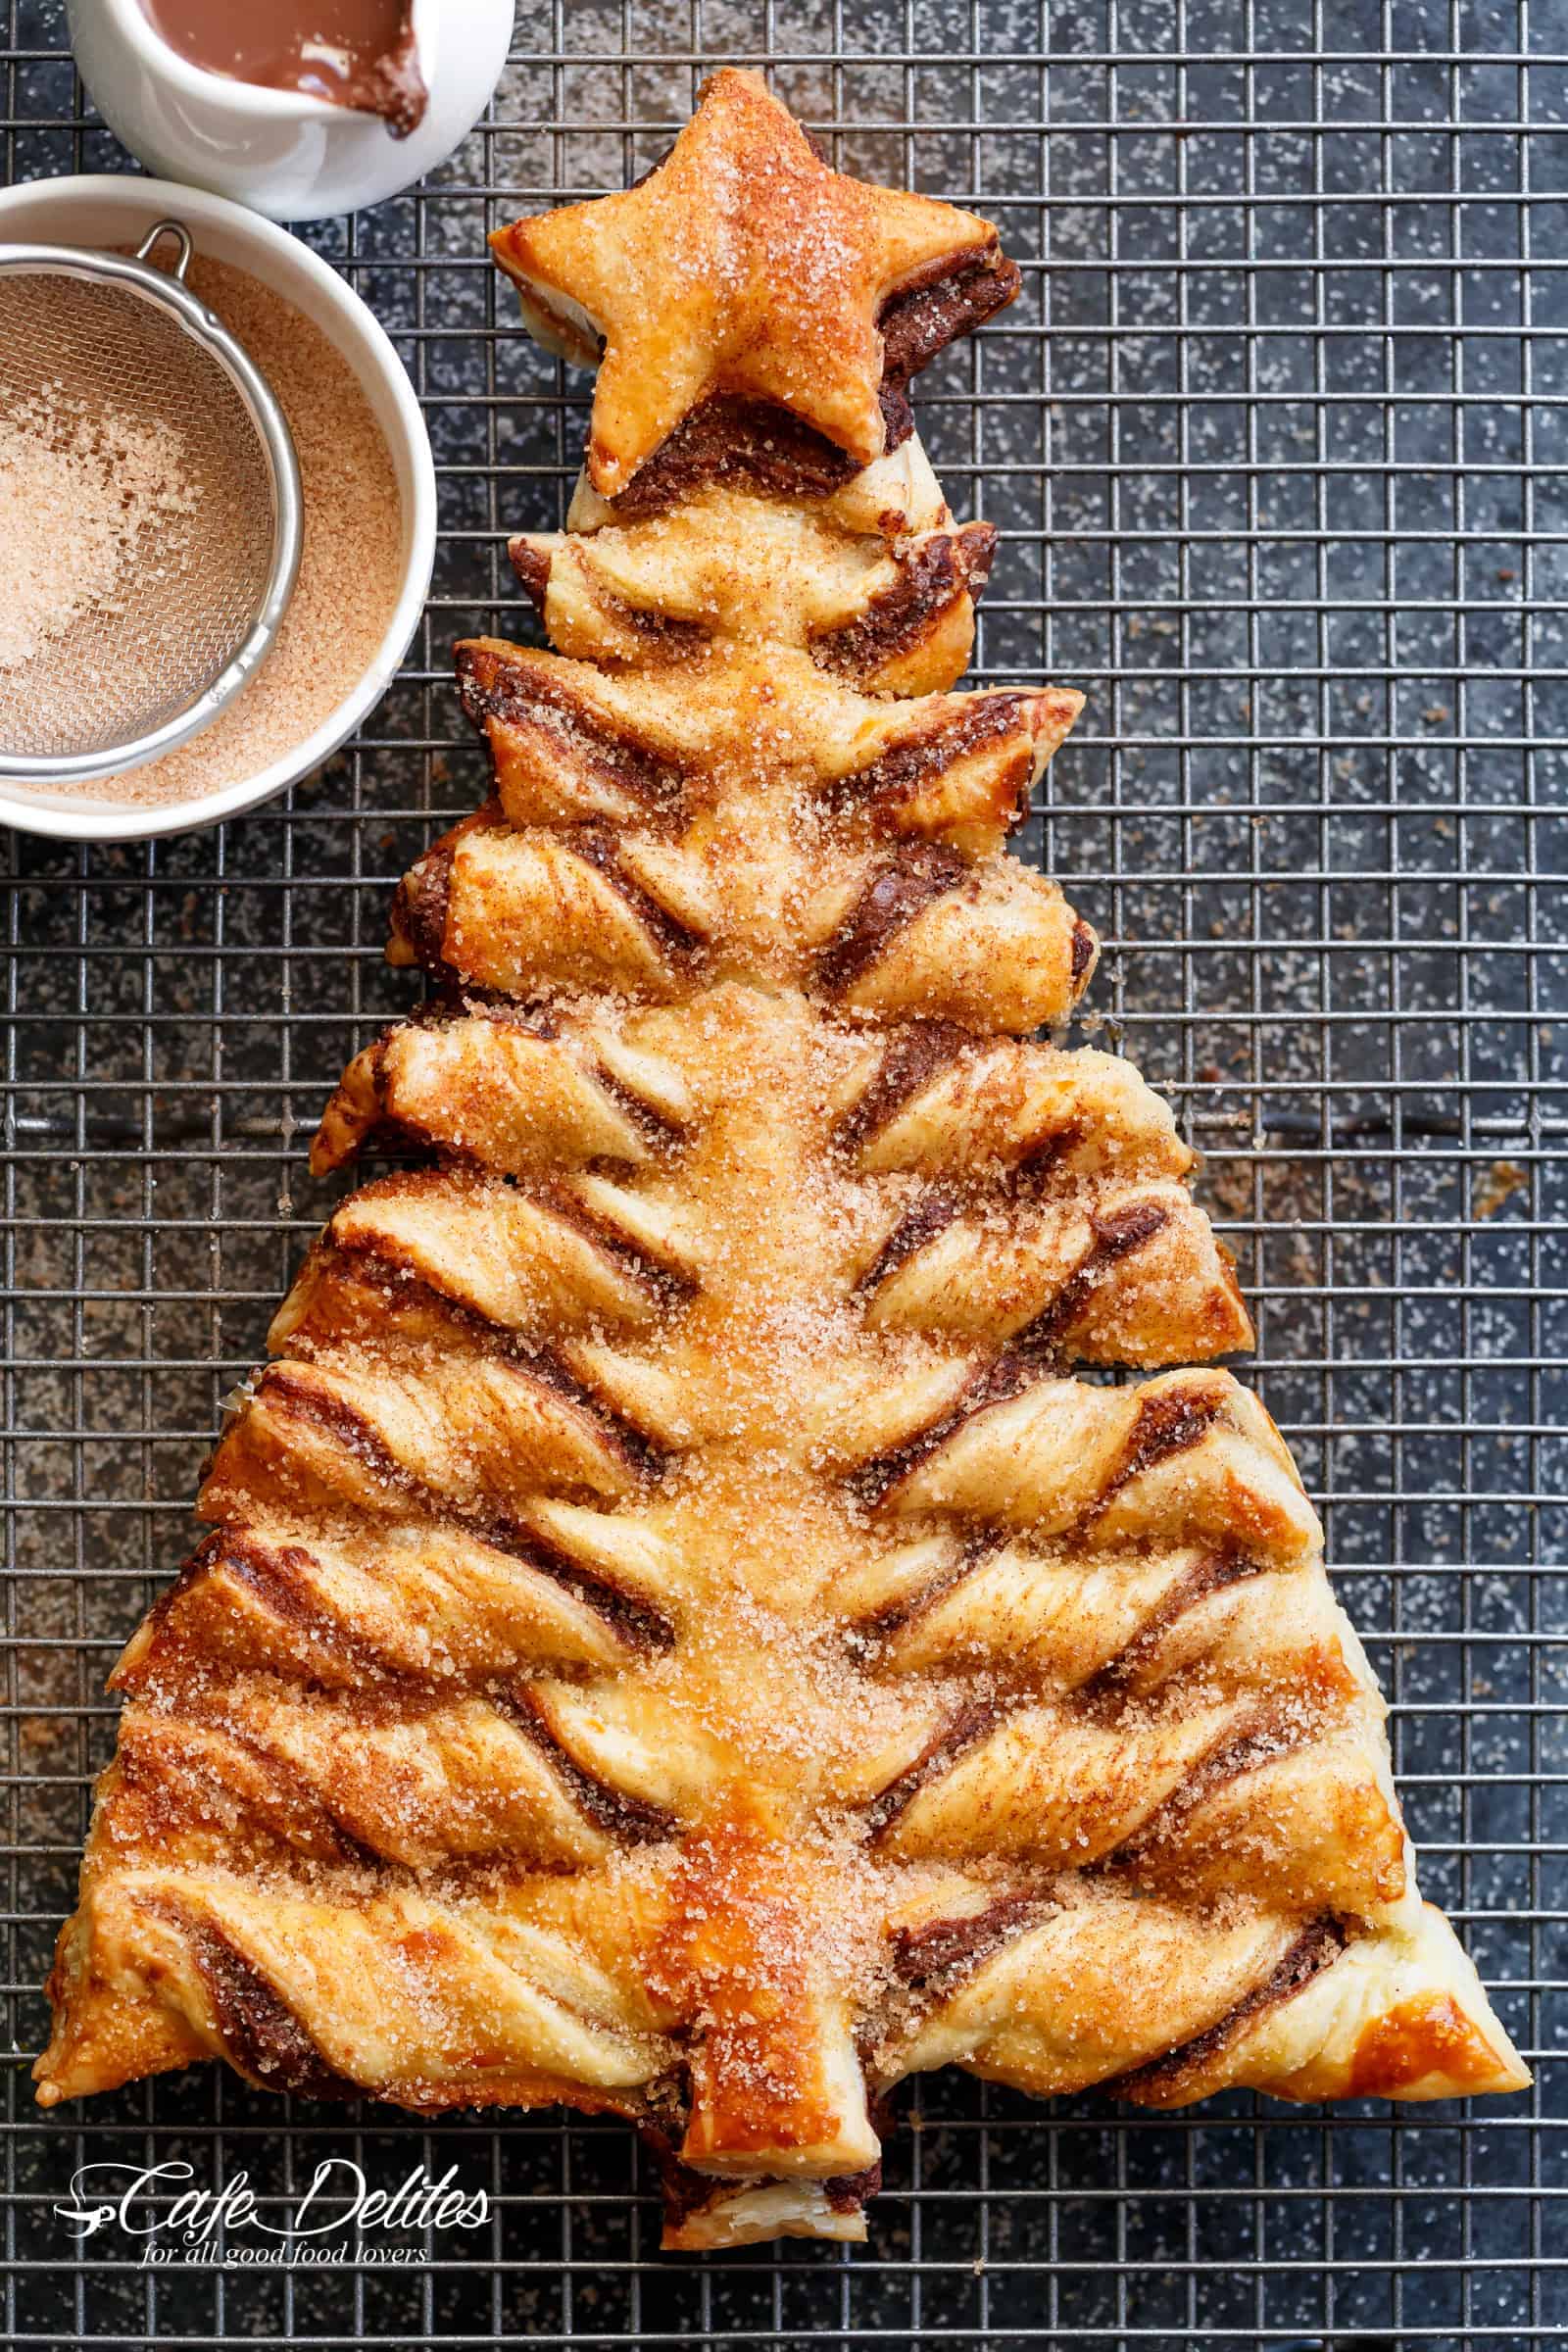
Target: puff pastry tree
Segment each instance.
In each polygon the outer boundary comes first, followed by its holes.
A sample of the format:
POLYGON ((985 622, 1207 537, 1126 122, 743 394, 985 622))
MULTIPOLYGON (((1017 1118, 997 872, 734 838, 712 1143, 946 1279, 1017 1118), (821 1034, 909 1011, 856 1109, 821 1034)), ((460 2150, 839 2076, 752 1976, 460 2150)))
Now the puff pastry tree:
POLYGON ((38 2096, 49 2103, 213 2055, 278 2090, 369 2093, 416 2110, 560 2100, 636 2118, 665 2170, 670 2246, 863 2234, 882 2095, 906 2073, 952 2061, 1044 2094, 1094 2085, 1155 2106, 1241 2084, 1295 2098, 1509 2089, 1526 2079, 1446 1922, 1417 1898, 1372 1676, 1325 1579, 1317 1520, 1265 1411, 1215 1360, 1251 1337, 1229 1262, 1185 1187, 1194 1162, 1167 1110, 1124 1060, 1037 1043, 1090 981, 1094 934, 1003 842, 1079 706, 1067 691, 955 693, 994 543, 985 525, 956 526, 909 426, 908 377, 1017 287, 985 221, 833 173, 757 79, 722 74, 662 169, 625 195, 520 222, 494 241, 536 333, 600 370, 587 470, 564 532, 512 543, 556 653, 480 640, 459 649, 461 694, 493 758, 494 799, 419 860, 396 898, 390 956, 429 976, 430 1003, 355 1060, 321 1122, 318 1171, 381 1141, 408 1163, 349 1198, 306 1261, 201 1491, 212 1532, 122 1654, 120 1752, 100 1784, 76 1914, 62 1933, 38 2096), (1075 1363, 1154 1373, 1129 1386, 1074 1381, 1075 1363))

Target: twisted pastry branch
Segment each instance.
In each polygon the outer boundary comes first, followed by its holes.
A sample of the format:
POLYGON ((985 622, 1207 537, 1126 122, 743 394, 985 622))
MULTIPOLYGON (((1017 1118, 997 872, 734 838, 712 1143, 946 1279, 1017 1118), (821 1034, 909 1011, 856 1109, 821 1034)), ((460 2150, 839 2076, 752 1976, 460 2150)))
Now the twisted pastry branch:
POLYGON ((123 1715, 51 1982, 56 2031, 36 2072, 45 2104, 215 2055, 254 2082, 315 2097, 365 2091, 415 2110, 564 2100, 635 2118, 663 2169, 671 2246, 863 2235, 881 2096, 910 2072, 949 2062, 1047 2094, 1096 2086, 1154 2107, 1244 2084, 1296 2098, 1508 2089, 1526 2078, 1449 1930, 1417 1896, 1371 1672, 1326 1583, 1317 1519, 1266 1412, 1214 1359, 1251 1339, 1231 1264, 1186 1187, 1195 1163, 1167 1109, 1123 1060, 1032 1038, 1069 1014, 1095 971, 1093 930, 1004 845, 1080 705, 1065 689, 955 694, 995 540, 953 521, 909 425, 910 375, 1017 287, 986 222, 833 173, 756 80, 721 74, 665 164, 633 191, 501 232, 495 249, 545 340, 602 365, 586 469, 564 534, 518 536, 512 555, 557 651, 479 640, 458 649, 460 693, 491 755, 493 797, 416 863, 396 898, 389 956, 431 982, 430 1004, 359 1054, 326 1108, 311 1160, 319 1175, 382 1149, 409 1162, 341 1204, 301 1269, 201 1489, 210 1534, 121 1657, 123 1715), (1155 1374, 1120 1389, 1072 1379, 1082 1361, 1155 1374))

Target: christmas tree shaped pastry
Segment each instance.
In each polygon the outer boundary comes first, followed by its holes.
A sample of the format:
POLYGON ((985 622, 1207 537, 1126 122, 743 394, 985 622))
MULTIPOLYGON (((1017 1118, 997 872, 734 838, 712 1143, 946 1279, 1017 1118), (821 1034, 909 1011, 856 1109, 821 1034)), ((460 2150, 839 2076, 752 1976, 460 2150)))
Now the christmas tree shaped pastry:
POLYGON ((113 1677, 124 1710, 52 1982, 56 2031, 36 2073, 46 2104, 214 2055, 280 2091, 370 2094, 416 2111, 560 2101, 635 2119, 664 2171, 669 2246, 863 2235, 886 2093, 906 2074, 950 2062, 1046 2094, 1094 2086, 1152 2106, 1243 2084, 1292 2098, 1506 2090, 1526 2079, 1448 1926, 1417 1897, 1372 1675, 1325 1579, 1318 1522, 1267 1413, 1215 1359, 1251 1337, 1229 1263, 1186 1188, 1193 1160, 1168 1112, 1124 1060, 1039 1042, 1090 983, 1097 943, 1056 891, 1005 856, 1004 836, 1078 708, 1063 690, 954 693, 992 542, 954 524, 909 428, 908 377, 1016 288, 984 221, 834 174, 756 78, 722 74, 663 166, 627 194, 516 224, 494 241, 536 333, 600 370, 586 474, 564 535, 519 537, 513 558, 558 651, 480 641, 459 649, 460 692, 492 756, 494 799, 419 860, 396 898, 390 956, 429 976, 428 1005, 358 1055, 327 1110, 312 1156, 324 1173, 375 1142, 401 1161, 338 1207, 273 1324, 270 1359, 226 1426, 200 1495, 212 1532, 129 1643, 113 1677), (1088 1364, 1151 1375, 1116 1387, 1072 1377, 1088 1364))

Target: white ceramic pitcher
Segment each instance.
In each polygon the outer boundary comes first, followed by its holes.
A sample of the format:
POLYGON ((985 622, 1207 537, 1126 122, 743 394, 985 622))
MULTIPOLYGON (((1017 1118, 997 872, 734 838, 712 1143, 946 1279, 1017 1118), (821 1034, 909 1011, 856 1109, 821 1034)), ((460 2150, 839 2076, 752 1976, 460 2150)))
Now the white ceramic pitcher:
POLYGON ((515 0, 413 0, 413 24, 429 101, 423 121, 406 140, 395 140, 382 121, 308 95, 252 84, 205 71, 182 58, 156 32, 138 0, 68 0, 68 17, 77 67, 99 113, 122 144, 155 173, 230 197, 279 221, 352 212, 393 195, 443 162, 473 126, 501 78, 513 28, 515 0))

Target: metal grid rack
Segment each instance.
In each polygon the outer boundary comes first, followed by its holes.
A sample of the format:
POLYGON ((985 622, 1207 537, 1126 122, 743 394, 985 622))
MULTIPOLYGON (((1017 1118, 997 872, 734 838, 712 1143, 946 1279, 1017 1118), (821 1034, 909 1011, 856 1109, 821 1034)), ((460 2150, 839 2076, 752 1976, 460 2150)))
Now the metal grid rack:
MULTIPOLYGON (((422 640, 371 727, 315 782, 221 833, 117 852, 6 843, 4 1964, 19 2054, 41 2038, 40 1977, 73 1883, 88 1781, 113 1737, 102 1672, 185 1544, 195 1464, 326 1199, 303 1173, 303 1141, 347 1053, 409 993, 378 960, 389 889, 416 849, 478 798, 479 768, 445 679, 454 635, 522 625, 500 536, 559 514, 583 428, 582 391, 525 342, 481 257, 485 226, 547 198, 616 186, 660 152, 709 64, 759 60, 850 166, 972 202, 998 219, 1026 274, 1018 308, 925 381, 921 425, 954 503, 1004 532, 976 674, 1071 681, 1092 699, 1036 820, 1039 852, 1112 945, 1092 1001, 1205 1148, 1207 1190, 1259 1313, 1258 1382, 1325 1506, 1340 1586, 1392 1697, 1396 1760, 1430 1892, 1453 1911, 1539 2080, 1530 2096, 1469 2109, 1293 2111, 1232 2096, 1183 2118, 1132 2118, 1093 2098, 1046 2108, 950 2077, 914 2085, 866 2251, 768 2247, 710 2262, 659 2258, 655 2187, 621 2128, 546 2116, 418 2131, 375 2109, 280 2108, 211 2070, 42 2120, 14 2059, 4 2128, 5 2322, 19 2344, 649 2342, 1273 2347, 1525 2345, 1568 2333, 1568 1667, 1561 1419, 1565 1318, 1562 1060, 1567 400, 1568 6, 1542 0, 522 0, 513 63, 485 126, 417 193, 311 232, 397 334, 431 419, 445 532, 422 640), (322 2153, 354 2155, 380 2181, 423 2161, 492 2192, 490 2227, 426 2242, 413 2268, 145 2271, 113 2233, 76 2248, 51 2209, 82 2161, 175 2162, 292 2200, 322 2153)), ((74 84, 58 0, 0 0, 6 178, 126 167, 74 84)))

